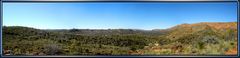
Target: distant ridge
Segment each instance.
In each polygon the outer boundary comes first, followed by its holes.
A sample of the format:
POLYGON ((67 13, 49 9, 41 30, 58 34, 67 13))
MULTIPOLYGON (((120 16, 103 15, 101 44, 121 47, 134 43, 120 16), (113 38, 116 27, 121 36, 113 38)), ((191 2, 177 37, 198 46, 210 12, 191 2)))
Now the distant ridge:
MULTIPOLYGON (((220 27, 218 28, 222 28, 226 27, 227 28, 231 27, 227 24, 230 24, 234 26, 238 25, 237 24, 237 22, 200 22, 198 23, 191 23, 191 24, 189 23, 185 23, 181 24, 168 28, 167 29, 170 29, 181 26, 189 26, 202 25, 207 25, 217 28, 216 25, 221 25, 225 27, 220 27)), ((126 29, 121 28, 117 29, 113 29, 107 28, 109 29, 81 29, 84 30, 145 30, 143 29, 128 29, 130 28, 126 29)), ((38 29, 33 27, 19 26, 2 26, 5 27, 22 27, 29 28, 38 29)), ((43 30, 71 30, 69 29, 40 29, 43 30)), ((153 31, 166 30, 166 29, 150 29, 153 31)), ((77 28, 71 28, 74 29, 79 29, 77 28)))

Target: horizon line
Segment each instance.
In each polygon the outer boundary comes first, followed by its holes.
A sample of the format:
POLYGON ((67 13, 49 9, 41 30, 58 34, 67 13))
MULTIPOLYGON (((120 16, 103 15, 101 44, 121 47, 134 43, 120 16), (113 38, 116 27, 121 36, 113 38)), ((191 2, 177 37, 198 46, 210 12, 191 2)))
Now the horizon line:
MULTIPOLYGON (((84 29, 89 30, 87 29, 92 30, 105 30, 112 29, 110 30, 119 29, 124 29, 137 30, 161 30, 168 29, 174 27, 174 26, 167 28, 155 28, 149 29, 135 28, 40 28, 28 26, 12 26, 2 25, 2 27, 6 27, 4 26, 9 27, 25 27, 37 29, 46 30, 65 30, 78 29, 84 29)), ((193 24, 206 23, 234 23, 232 22, 198 22, 196 23, 184 23, 175 25, 175 26, 185 24, 193 24)), ((239 22, 237 21, 233 21, 237 23, 239 22)))

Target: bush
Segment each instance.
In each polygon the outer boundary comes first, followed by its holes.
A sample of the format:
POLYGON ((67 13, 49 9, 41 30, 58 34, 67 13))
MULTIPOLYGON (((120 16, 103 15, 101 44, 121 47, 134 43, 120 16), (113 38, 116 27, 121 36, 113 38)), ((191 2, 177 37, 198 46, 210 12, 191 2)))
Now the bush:
POLYGON ((45 46, 43 52, 45 52, 45 54, 50 55, 54 55, 61 54, 61 50, 62 52, 61 47, 57 46, 59 45, 53 44, 49 44, 45 46))

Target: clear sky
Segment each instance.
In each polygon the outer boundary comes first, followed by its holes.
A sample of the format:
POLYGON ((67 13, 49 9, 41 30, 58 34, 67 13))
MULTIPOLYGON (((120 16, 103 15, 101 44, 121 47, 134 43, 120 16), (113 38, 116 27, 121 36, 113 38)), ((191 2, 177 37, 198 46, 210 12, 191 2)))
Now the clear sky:
POLYGON ((147 30, 154 29, 163 29, 172 27, 179 24, 187 23, 210 22, 237 22, 237 3, 147 3, 141 2, 143 3, 137 2, 139 3, 3 3, 3 25, 6 26, 21 26, 32 27, 42 29, 69 29, 73 28, 90 29, 119 29, 117 28, 126 29, 143 29, 147 30))

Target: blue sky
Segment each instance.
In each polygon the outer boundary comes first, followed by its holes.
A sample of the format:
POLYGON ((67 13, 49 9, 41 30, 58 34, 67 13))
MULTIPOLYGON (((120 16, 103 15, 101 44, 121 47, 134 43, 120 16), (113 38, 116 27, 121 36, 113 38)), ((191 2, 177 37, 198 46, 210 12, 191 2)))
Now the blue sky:
POLYGON ((237 20, 237 3, 142 3, 138 2, 140 3, 3 3, 3 25, 6 26, 21 26, 32 27, 42 29, 69 29, 73 28, 90 29, 119 29, 117 28, 126 29, 143 29, 147 30, 154 29, 164 29, 172 27, 179 24, 187 23, 210 22, 236 22, 237 20))

